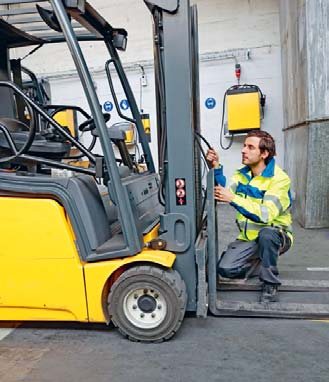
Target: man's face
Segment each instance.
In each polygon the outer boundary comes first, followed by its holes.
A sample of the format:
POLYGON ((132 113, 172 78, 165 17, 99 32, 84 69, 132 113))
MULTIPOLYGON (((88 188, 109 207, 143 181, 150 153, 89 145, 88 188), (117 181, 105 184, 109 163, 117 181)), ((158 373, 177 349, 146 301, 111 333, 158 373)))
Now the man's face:
POLYGON ((257 165, 261 162, 265 162, 264 161, 268 155, 268 153, 265 149, 265 152, 261 153, 259 147, 259 143, 261 139, 262 138, 256 137, 247 137, 244 143, 244 146, 241 152, 242 154, 242 163, 245 165, 251 166, 252 167, 257 165))

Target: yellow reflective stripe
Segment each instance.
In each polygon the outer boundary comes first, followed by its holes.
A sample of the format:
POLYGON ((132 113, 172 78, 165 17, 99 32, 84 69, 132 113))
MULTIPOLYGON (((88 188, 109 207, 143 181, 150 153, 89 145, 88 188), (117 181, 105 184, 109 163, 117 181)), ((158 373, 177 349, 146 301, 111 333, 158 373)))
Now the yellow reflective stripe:
POLYGON ((265 195, 263 200, 265 201, 268 200, 273 202, 279 211, 281 215, 282 210, 283 212, 283 207, 280 200, 277 196, 273 195, 265 195))
POLYGON ((292 227, 291 225, 287 226, 273 225, 262 225, 250 222, 251 221, 239 221, 237 220, 238 227, 243 231, 247 223, 247 226, 248 230, 252 230, 259 231, 264 228, 274 228, 281 229, 287 231, 292 232, 292 227))
POLYGON ((268 207, 264 206, 265 205, 260 205, 261 218, 264 223, 268 222, 269 218, 269 212, 268 207))
POLYGON ((241 231, 243 231, 247 223, 248 230, 254 230, 258 231, 263 228, 268 226, 264 225, 259 225, 254 223, 243 221, 237 221, 237 223, 241 231))
POLYGON ((234 183, 230 185, 230 187, 231 191, 235 193, 236 192, 237 184, 238 183, 234 183))

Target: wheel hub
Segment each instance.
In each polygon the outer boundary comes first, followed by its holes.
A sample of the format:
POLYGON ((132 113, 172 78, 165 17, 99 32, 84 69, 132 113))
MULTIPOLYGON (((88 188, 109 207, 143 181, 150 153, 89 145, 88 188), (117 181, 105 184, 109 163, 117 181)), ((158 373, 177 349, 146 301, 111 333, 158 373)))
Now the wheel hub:
POLYGON ((129 292, 124 299, 123 309, 127 319, 134 325, 139 328, 146 329, 153 329, 160 325, 164 320, 167 314, 167 303, 164 297, 159 292, 149 288, 145 288, 143 289, 136 289, 129 292))
POLYGON ((157 307, 157 303, 154 297, 150 295, 144 294, 144 295, 138 298, 137 305, 140 310, 145 313, 149 313, 153 312, 156 308, 157 307))

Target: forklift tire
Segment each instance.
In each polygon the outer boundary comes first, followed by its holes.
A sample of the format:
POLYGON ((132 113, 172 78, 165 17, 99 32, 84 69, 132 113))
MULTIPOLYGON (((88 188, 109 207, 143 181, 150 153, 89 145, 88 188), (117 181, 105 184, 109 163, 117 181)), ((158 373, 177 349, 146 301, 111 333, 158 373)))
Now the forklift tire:
POLYGON ((124 336, 128 337, 131 341, 152 342, 161 342, 170 338, 177 332, 183 320, 185 312, 187 300, 186 286, 179 273, 173 270, 164 270, 154 266, 137 266, 126 271, 114 282, 108 297, 108 311, 114 324, 124 336))

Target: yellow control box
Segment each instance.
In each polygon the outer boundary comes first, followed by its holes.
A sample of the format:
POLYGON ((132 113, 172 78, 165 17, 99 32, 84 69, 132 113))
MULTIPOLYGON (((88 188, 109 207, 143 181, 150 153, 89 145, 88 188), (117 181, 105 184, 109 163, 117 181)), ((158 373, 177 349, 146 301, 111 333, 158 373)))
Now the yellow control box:
POLYGON ((144 129, 148 142, 151 142, 151 132, 150 119, 150 115, 148 114, 141 114, 141 118, 144 129))
POLYGON ((68 109, 56 113, 54 116, 54 120, 62 126, 67 126, 70 131, 70 132, 73 137, 77 137, 78 135, 78 130, 76 112, 75 110, 68 109))
POLYGON ((261 122, 260 115, 260 97, 259 93, 256 89, 244 88, 240 88, 236 89, 232 89, 228 91, 226 96, 227 108, 227 122, 228 132, 232 134, 237 133, 241 133, 256 129, 260 129, 261 122))
POLYGON ((127 144, 134 144, 134 126, 133 124, 129 124, 129 128, 125 130, 126 137, 125 142, 127 144))

